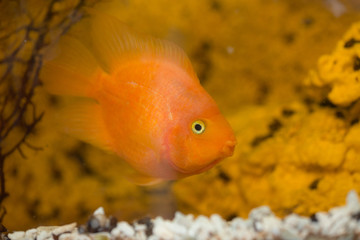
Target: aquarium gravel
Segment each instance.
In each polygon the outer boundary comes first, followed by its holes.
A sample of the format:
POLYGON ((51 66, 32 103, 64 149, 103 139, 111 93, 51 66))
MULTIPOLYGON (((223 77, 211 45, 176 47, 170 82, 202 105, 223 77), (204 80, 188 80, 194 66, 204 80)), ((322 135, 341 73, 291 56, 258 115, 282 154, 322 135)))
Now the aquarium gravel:
POLYGON ((318 212, 309 218, 300 216, 295 214, 291 214, 282 219, 275 216, 268 206, 262 206, 254 209, 250 212, 248 220, 236 217, 230 221, 224 220, 221 216, 214 214, 209 217, 201 216, 195 217, 191 214, 187 215, 177 212, 172 220, 167 220, 160 217, 152 218, 145 218, 130 223, 123 221, 119 222, 113 217, 106 217, 104 210, 101 206, 95 211, 86 224, 78 226, 74 223, 62 226, 41 227, 24 231, 18 231, 8 234, 8 238, 12 240, 18 240, 22 239, 31 240, 70 240, 74 239, 81 240, 101 240, 112 239, 141 240, 145 239, 154 240, 200 239, 198 240, 213 239, 230 239, 234 240, 271 239, 360 239, 360 204, 356 191, 350 191, 347 196, 346 205, 344 206, 332 208, 329 212, 318 212))

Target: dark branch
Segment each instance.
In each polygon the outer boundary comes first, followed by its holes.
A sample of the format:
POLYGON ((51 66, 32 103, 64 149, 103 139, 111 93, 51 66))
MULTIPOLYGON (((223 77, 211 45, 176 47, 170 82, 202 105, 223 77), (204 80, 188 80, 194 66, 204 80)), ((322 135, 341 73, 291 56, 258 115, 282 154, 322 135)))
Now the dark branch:
MULTIPOLYGON (((81 19, 82 15, 82 9, 85 5, 94 4, 97 0, 79 0, 76 5, 71 8, 58 9, 57 5, 55 11, 55 5, 63 1, 58 0, 50 0, 46 8, 46 12, 41 20, 33 18, 20 2, 14 1, 18 3, 17 10, 21 16, 17 19, 21 21, 25 18, 27 18, 23 26, 18 26, 14 29, 0 29, 0 49, 4 54, 0 60, 0 65, 3 71, 2 76, 0 76, 0 175, 0 206, 3 210, 0 216, 0 224, 7 213, 3 205, 3 201, 8 195, 5 188, 5 183, 4 164, 6 159, 16 151, 24 158, 26 157, 22 149, 25 146, 33 150, 38 151, 42 149, 29 143, 28 138, 42 119, 44 115, 44 112, 39 113, 33 101, 33 97, 35 93, 35 88, 42 84, 39 77, 43 62, 43 53, 51 43, 48 40, 51 33, 51 39, 57 40, 70 29, 72 25, 81 19), (19 128, 23 130, 17 141, 11 144, 7 141, 10 135, 14 130, 19 128), (22 51, 28 42, 33 43, 30 56, 24 57, 22 51), (25 68, 22 72, 14 71, 15 67, 22 63, 25 68), (18 40, 15 46, 10 46, 9 42, 13 37, 18 40), (3 148, 6 141, 6 149, 3 148)), ((68 1, 72 4, 73 0, 65 0, 64 2, 68 1)), ((0 17, 5 19, 4 15, 0 17)))

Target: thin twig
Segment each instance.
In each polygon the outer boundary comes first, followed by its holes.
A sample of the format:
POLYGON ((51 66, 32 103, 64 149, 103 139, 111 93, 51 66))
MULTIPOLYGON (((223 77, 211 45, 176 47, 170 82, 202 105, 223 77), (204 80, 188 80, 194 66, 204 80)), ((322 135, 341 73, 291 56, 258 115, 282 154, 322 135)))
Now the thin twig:
MULTIPOLYGON (((11 149, 4 153, 3 152, 3 156, 7 157, 10 155, 20 147, 26 140, 29 135, 34 129, 36 125, 40 122, 44 114, 44 112, 43 112, 35 119, 34 119, 32 123, 26 127, 26 130, 22 137, 11 149)), ((20 151, 21 153, 21 150, 20 151)))
POLYGON ((17 28, 8 32, 2 31, 0 37, 0 41, 5 43, 14 36, 18 35, 22 37, 22 41, 3 57, 0 61, 0 65, 4 66, 4 71, 0 79, 0 89, 5 93, 0 95, 0 135, 0 207, 4 209, 3 214, 0 215, 0 221, 1 223, 6 212, 3 206, 3 200, 8 196, 5 187, 4 161, 17 150, 24 159, 26 157, 22 149, 23 144, 24 145, 36 151, 43 149, 29 143, 28 138, 42 119, 45 112, 38 113, 36 106, 32 100, 35 92, 35 88, 41 84, 39 77, 43 58, 42 52, 51 44, 46 40, 49 34, 56 33, 55 42, 62 35, 66 33, 74 23, 80 20, 82 16, 81 8, 86 5, 87 0, 79 0, 77 4, 71 9, 54 10, 54 6, 61 0, 52 0, 48 2, 47 9, 43 19, 33 19, 28 10, 25 6, 18 2, 18 10, 24 17, 28 17, 28 24, 17 28), (2 145, 13 131, 15 129, 23 126, 24 130, 19 139, 5 150, 2 145), (22 59, 20 54, 28 40, 33 43, 32 53, 28 59, 22 59), (15 64, 27 64, 21 76, 13 74, 15 64), (55 16, 60 18, 57 24, 53 22, 55 16), (30 35, 35 32, 36 33, 34 39, 30 39, 30 35), (24 120, 31 115, 30 123, 24 120), (34 24, 40 22, 39 26, 34 24))
POLYGON ((44 149, 42 147, 38 147, 31 144, 25 140, 23 143, 29 148, 33 149, 35 151, 39 151, 44 149))

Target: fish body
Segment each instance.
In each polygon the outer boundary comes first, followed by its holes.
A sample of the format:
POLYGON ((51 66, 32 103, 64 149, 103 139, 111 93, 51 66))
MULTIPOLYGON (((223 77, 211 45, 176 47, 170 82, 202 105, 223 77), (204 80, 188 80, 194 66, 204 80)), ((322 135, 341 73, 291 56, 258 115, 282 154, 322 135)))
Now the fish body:
POLYGON ((90 101, 72 107, 66 114, 66 131, 80 139, 115 153, 122 159, 128 162, 137 172, 131 179, 140 184, 154 183, 164 179, 176 179, 203 172, 210 168, 223 159, 232 155, 236 142, 232 129, 220 112, 215 102, 201 85, 192 68, 190 62, 181 49, 172 43, 148 37, 140 37, 130 31, 120 22, 112 17, 96 13, 89 22, 90 37, 82 42, 74 38, 68 38, 64 40, 59 56, 47 63, 42 71, 45 87, 53 94, 83 96, 90 101))

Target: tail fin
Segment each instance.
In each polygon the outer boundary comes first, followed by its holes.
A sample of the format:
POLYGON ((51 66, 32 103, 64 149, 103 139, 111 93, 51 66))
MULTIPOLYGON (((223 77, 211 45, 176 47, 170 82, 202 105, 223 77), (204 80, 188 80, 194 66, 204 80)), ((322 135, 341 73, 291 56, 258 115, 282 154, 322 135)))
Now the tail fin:
POLYGON ((88 49, 77 39, 70 37, 64 36, 59 42, 55 50, 47 57, 50 61, 45 62, 40 75, 46 89, 49 93, 60 95, 70 95, 75 96, 90 97, 90 92, 93 87, 99 72, 99 67, 94 57, 88 49))
POLYGON ((100 105, 94 101, 90 99, 83 99, 76 101, 70 106, 68 106, 58 113, 56 120, 59 124, 64 132, 81 140, 96 146, 106 151, 113 152, 111 142, 111 138, 109 135, 102 116, 102 111, 100 105))

